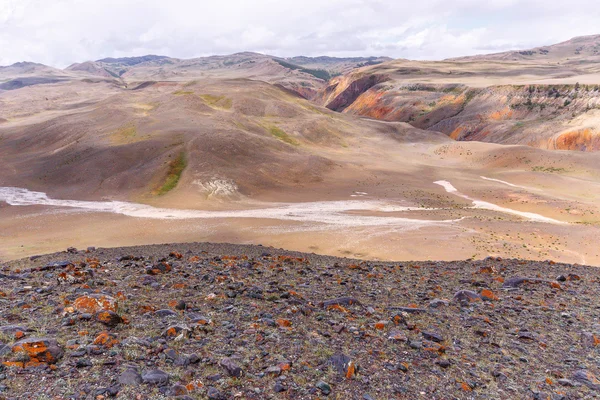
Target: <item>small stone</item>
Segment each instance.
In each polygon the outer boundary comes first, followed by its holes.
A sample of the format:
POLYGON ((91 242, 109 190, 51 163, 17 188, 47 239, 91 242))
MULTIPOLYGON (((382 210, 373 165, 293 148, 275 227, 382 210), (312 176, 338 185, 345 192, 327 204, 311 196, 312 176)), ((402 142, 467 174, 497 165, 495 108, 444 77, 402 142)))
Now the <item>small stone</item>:
POLYGON ((92 362, 90 360, 86 359, 78 359, 76 363, 76 368, 81 368, 90 367, 92 366, 92 362))
POLYGON ((565 282, 567 280, 566 276, 562 275, 560 275, 555 279, 560 282, 565 282))
POLYGON ((389 333, 388 335, 388 339, 394 341, 401 341, 406 342, 408 339, 406 335, 401 331, 396 329, 392 329, 389 333))
POLYGON ((475 292, 468 290, 461 290, 457 292, 456 292, 454 296, 454 300, 460 302, 472 302, 479 301, 481 300, 481 296, 475 292))
POLYGON ((288 389, 279 382, 276 382, 274 386, 274 391, 277 393, 283 392, 287 390, 288 389))
POLYGON ((431 332, 423 331, 422 334, 425 339, 440 343, 441 342, 445 341, 444 340, 443 336, 435 332, 431 332))
POLYGON ((183 335, 184 337, 188 337, 191 332, 191 329, 186 326, 182 325, 174 325, 169 327, 164 331, 162 335, 165 337, 170 338, 174 338, 180 336, 178 335, 183 335))
POLYGON ((574 387, 575 385, 576 384, 572 381, 568 379, 563 379, 565 378, 561 379, 560 379, 557 381, 559 385, 567 387, 574 387))
POLYGON ((349 378, 354 375, 356 367, 350 357, 346 355, 341 353, 337 353, 330 357, 326 364, 331 366, 341 375, 345 376, 349 378))
POLYGON ((169 317, 175 317, 179 315, 174 311, 169 309, 162 309, 154 312, 154 316, 155 315, 162 318, 169 317))
POLYGON ((326 396, 330 394, 331 392, 331 386, 327 383, 323 381, 319 381, 315 386, 316 386, 316 388, 320 390, 322 394, 326 396))
POLYGON ((429 307, 434 308, 438 308, 444 306, 448 306, 449 304, 450 303, 446 300, 440 299, 434 299, 429 303, 429 307))
POLYGON ((170 396, 184 396, 188 394, 188 390, 185 386, 178 384, 176 384, 171 387, 167 393, 170 396))
POLYGON ((220 391, 213 387, 208 387, 207 394, 208 399, 213 400, 222 400, 223 398, 223 396, 220 391))
POLYGON ((146 269, 146 273, 150 275, 157 275, 166 273, 170 272, 172 268, 171 267, 168 263, 165 262, 161 262, 157 264, 146 269))

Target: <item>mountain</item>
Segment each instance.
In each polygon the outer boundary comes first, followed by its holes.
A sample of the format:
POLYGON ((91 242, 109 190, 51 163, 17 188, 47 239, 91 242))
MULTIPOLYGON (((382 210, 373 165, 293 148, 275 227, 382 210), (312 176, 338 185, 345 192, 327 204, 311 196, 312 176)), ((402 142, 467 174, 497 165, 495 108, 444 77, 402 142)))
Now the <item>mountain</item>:
POLYGON ((0 258, 12 258, 71 246, 140 244, 164 241, 165 231, 176 241, 203 240, 256 243, 343 256, 386 259, 453 259, 495 255, 586 263, 600 262, 590 238, 598 236, 600 153, 547 151, 541 148, 595 149, 595 131, 589 125, 597 90, 583 78, 593 79, 594 64, 568 65, 489 61, 475 62, 456 61, 428 62, 397 60, 362 66, 328 81, 320 78, 353 63, 362 64, 370 60, 286 59, 249 52, 184 60, 158 56, 90 61, 61 70, 26 64, 9 67, 0 95, 0 241, 0 258), (523 241, 523 235, 535 235, 535 243, 523 241), (505 146, 496 143, 526 144, 530 146, 505 146))
POLYGON ((579 37, 557 45, 524 51, 495 54, 440 61, 419 61, 397 60, 355 70, 331 80, 313 99, 318 103, 336 111, 389 121, 407 122, 419 128, 443 132, 455 140, 475 140, 506 144, 519 144, 548 149, 594 151, 600 150, 600 131, 597 127, 600 119, 600 66, 597 50, 600 36, 579 37))
POLYGON ((464 57, 452 58, 447 61, 543 61, 555 61, 560 60, 574 62, 580 61, 589 62, 597 62, 600 58, 600 35, 591 35, 578 37, 553 45, 537 47, 529 50, 519 50, 497 53, 464 57))

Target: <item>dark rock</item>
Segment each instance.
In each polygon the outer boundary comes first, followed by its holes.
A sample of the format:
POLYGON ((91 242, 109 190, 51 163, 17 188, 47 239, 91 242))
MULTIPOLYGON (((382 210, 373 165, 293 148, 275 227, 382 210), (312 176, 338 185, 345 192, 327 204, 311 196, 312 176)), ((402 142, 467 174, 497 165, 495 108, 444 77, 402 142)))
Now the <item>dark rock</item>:
POLYGON ((167 328, 162 334, 164 337, 173 338, 178 337, 176 336, 182 335, 187 338, 191 332, 190 328, 184 325, 172 325, 167 328))
POLYGON ((398 311, 410 314, 425 313, 427 312, 427 310, 423 308, 409 307, 389 307, 386 309, 391 310, 398 311))
POLYGON ((180 384, 175 384, 168 390, 167 395, 172 396, 184 396, 188 394, 188 391, 186 387, 180 384))
POLYGON ((142 379, 143 383, 153 384, 159 386, 164 386, 168 384, 170 379, 169 375, 165 372, 157 369, 158 370, 151 370, 146 372, 142 375, 142 379))
POLYGON ((430 340, 436 342, 443 342, 444 340, 443 336, 435 332, 427 331, 423 331, 422 334, 425 339, 430 340))
POLYGON ((442 306, 448 306, 449 304, 450 303, 446 300, 440 299, 434 299, 429 303, 429 307, 434 308, 438 308, 442 306))
POLYGON ((401 341, 406 342, 408 339, 406 335, 401 331, 397 329, 391 329, 388 335, 388 339, 394 341, 401 341))
POLYGON ((176 317, 180 314, 176 314, 178 313, 174 311, 169 309, 162 309, 154 312, 154 316, 155 315, 162 318, 169 317, 176 317))
POLYGON ((325 301, 319 304, 321 308, 325 308, 333 306, 342 306, 361 305, 361 302, 357 299, 353 297, 342 297, 338 298, 325 301))
POLYGON ((277 393, 283 392, 287 390, 288 389, 279 382, 276 382, 274 386, 274 391, 277 393))
POLYGON ((549 281, 537 278, 511 277, 513 278, 506 279, 501 287, 506 288, 516 288, 525 283, 534 283, 549 282, 549 281))
POLYGON ((96 313, 96 320, 109 327, 115 327, 119 324, 124 322, 122 318, 118 314, 113 311, 107 310, 103 310, 96 313))
POLYGON ((78 359, 76 363, 76 368, 81 368, 90 367, 93 365, 91 361, 88 359, 78 359))
POLYGON ((128 385, 135 386, 141 384, 143 381, 142 376, 138 372, 136 367, 128 367, 120 374, 118 378, 118 382, 123 385, 128 385))
POLYGON ((331 386, 327 383, 323 381, 318 381, 315 387, 320 390, 322 394, 326 396, 330 394, 331 392, 331 386))
POLYGON ((557 381, 559 385, 567 387, 574 387, 575 385, 576 384, 572 381, 568 379, 563 379, 565 378, 561 379, 560 379, 557 381))
POLYGON ((574 380, 585 385, 589 388, 593 390, 600 391, 600 381, 596 377, 596 376, 589 371, 585 370, 577 370, 573 375, 573 380, 574 380))
POLYGON ((222 400, 224 397, 221 393, 220 391, 213 387, 208 387, 207 394, 208 399, 213 400, 222 400))
POLYGON ((459 291, 455 293, 454 298, 455 301, 462 302, 472 302, 481 300, 481 296, 477 293, 469 290, 459 290, 459 291))
POLYGON ((227 372, 230 376, 235 377, 241 377, 243 372, 240 366, 230 357, 229 358, 225 358, 221 360, 220 364, 227 372))
POLYGON ((351 368, 356 369, 356 367, 350 357, 344 354, 340 353, 336 353, 328 359, 327 364, 331 366, 341 375, 345 376, 349 375, 353 375, 353 371, 350 371, 351 368))

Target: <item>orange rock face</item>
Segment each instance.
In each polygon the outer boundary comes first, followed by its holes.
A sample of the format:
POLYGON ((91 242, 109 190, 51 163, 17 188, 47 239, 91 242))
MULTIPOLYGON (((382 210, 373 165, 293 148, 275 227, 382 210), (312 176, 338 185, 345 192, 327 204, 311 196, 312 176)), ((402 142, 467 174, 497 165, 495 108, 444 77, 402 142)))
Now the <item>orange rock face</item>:
POLYGON ((600 134, 597 133, 590 129, 581 129, 579 130, 563 133, 554 140, 553 148, 560 150, 594 151, 600 150, 600 134))
POLYGON ((96 313, 100 311, 105 310, 116 312, 117 310, 117 304, 116 300, 109 296, 103 295, 91 295, 87 296, 83 296, 76 299, 74 303, 74 307, 77 311, 91 313, 96 313))

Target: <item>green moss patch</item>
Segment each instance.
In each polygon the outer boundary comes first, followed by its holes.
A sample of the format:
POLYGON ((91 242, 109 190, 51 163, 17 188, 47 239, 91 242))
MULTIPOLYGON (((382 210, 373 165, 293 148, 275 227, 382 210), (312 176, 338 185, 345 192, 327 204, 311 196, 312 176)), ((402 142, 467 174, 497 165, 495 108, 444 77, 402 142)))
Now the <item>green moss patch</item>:
POLYGON ((165 179, 162 185, 156 192, 157 195, 163 195, 167 193, 176 187, 179 181, 181 176, 187 165, 187 160, 185 152, 180 152, 177 158, 169 163, 169 168, 165 179))
POLYGON ((271 135, 280 140, 286 143, 294 146, 298 146, 299 142, 290 136, 284 131, 276 126, 273 126, 269 128, 269 133, 270 131, 271 135))

